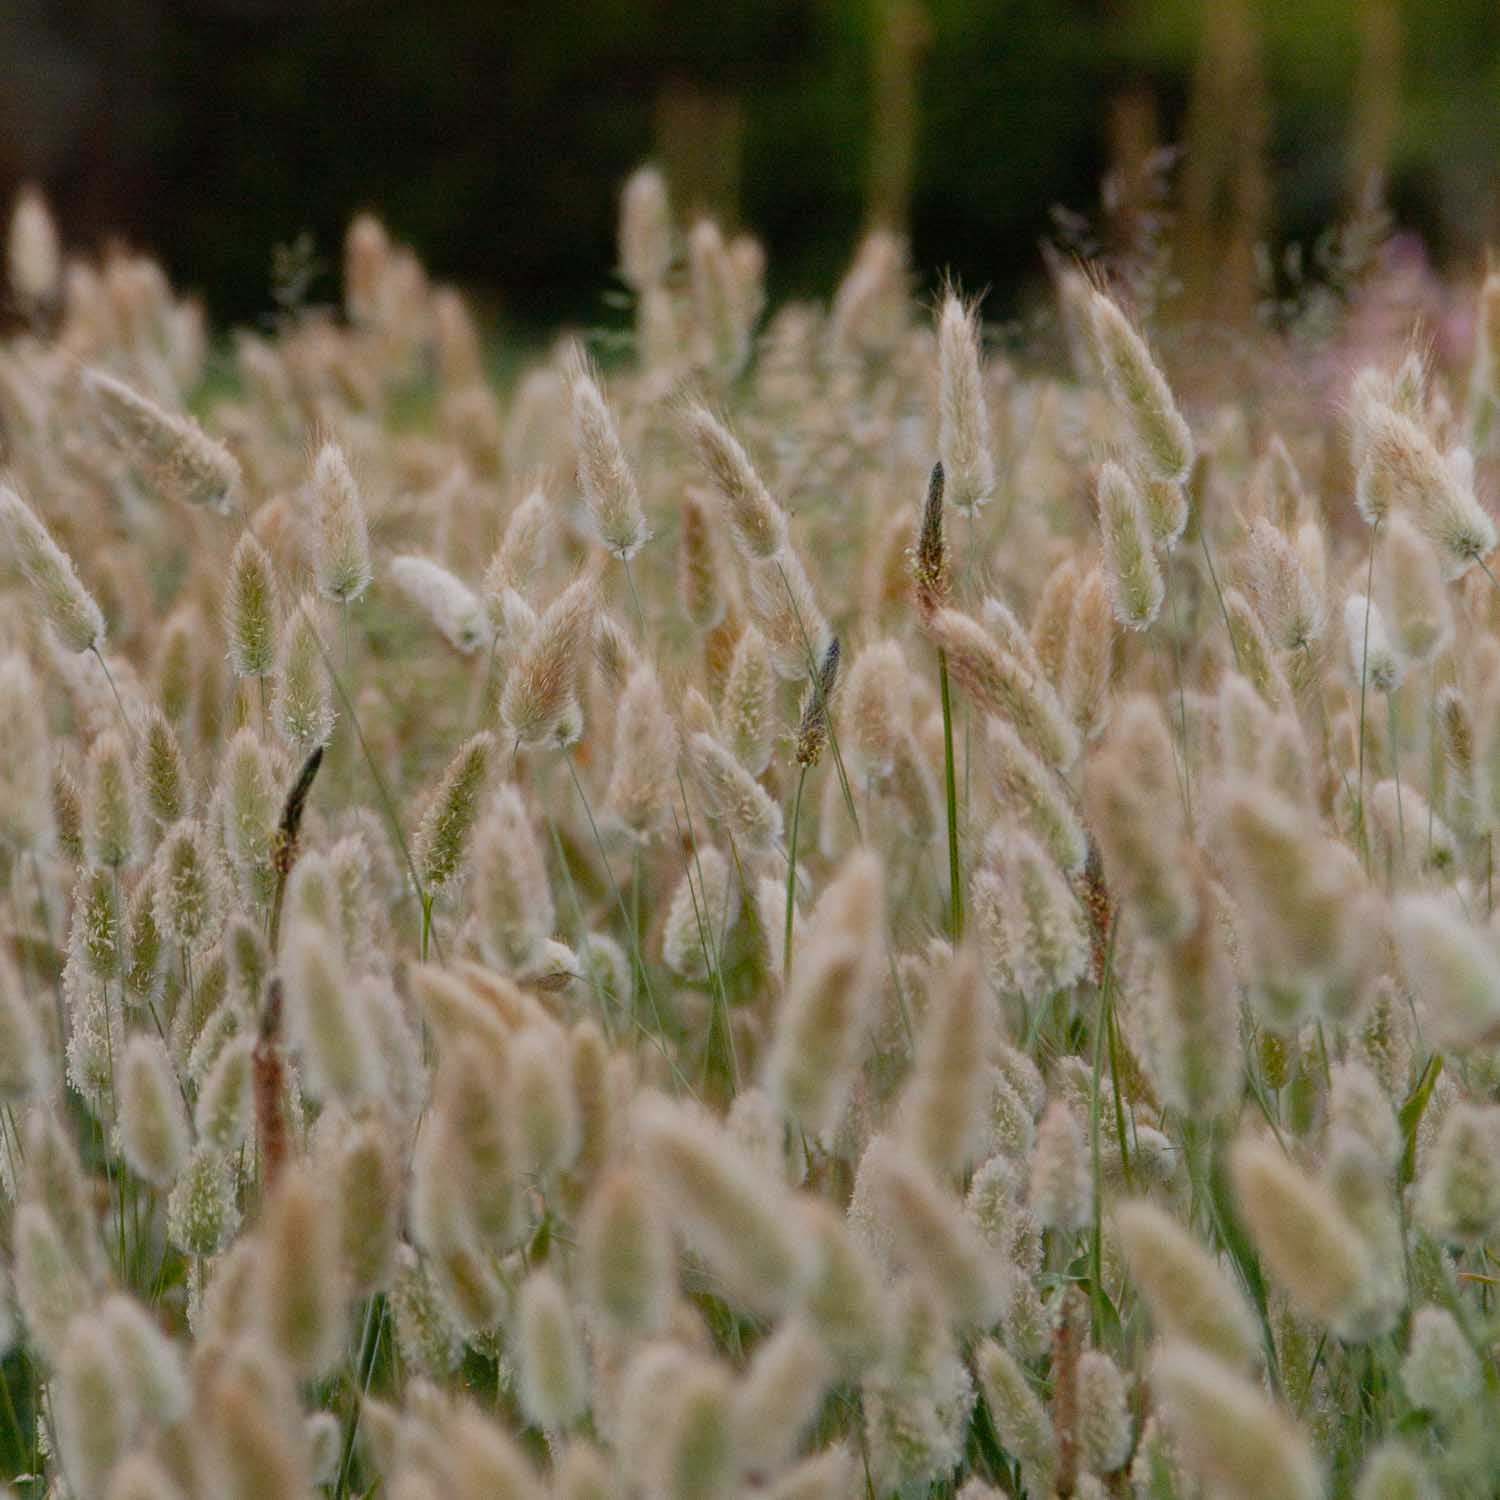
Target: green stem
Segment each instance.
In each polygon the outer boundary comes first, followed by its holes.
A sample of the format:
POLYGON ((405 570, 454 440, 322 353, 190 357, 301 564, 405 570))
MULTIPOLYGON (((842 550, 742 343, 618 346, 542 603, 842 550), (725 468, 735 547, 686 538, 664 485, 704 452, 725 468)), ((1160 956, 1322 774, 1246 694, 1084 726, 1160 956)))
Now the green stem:
POLYGON ((98 660, 112 695, 128 740, 134 747, 135 735, 117 687, 104 656, 96 645, 89 648, 98 660))
POLYGON ((1090 1243, 1090 1276, 1094 1340, 1098 1341, 1102 1333, 1103 1313, 1102 1258, 1103 1187, 1101 1141, 1101 1105, 1100 1094, 1113 987, 1113 964, 1117 923, 1112 923, 1100 988, 1098 1020, 1094 1040, 1090 1104, 1091 1161, 1093 1181, 1093 1222, 1090 1243))
POLYGON ((1364 783, 1365 772, 1366 708, 1368 677, 1368 650, 1370 617, 1372 609, 1373 569, 1379 522, 1378 518, 1372 528, 1367 569, 1366 604, 1360 666, 1360 708, 1358 737, 1358 770, 1357 829, 1361 845, 1366 849, 1366 864, 1368 869, 1368 849, 1365 833, 1364 783))
POLYGON ((1227 607, 1214 565, 1205 532, 1200 523, 1199 536, 1200 543, 1211 580, 1230 641, 1237 668, 1242 670, 1242 666, 1238 644, 1227 611, 1227 607))
POLYGON ((783 979, 784 985, 789 978, 792 956, 798 842, 801 810, 808 767, 804 765, 800 767, 793 803, 788 848, 788 869, 785 910, 783 963, 783 979))
MULTIPOLYGON (((674 827, 679 843, 685 843, 691 851, 692 862, 703 897, 701 909, 692 878, 692 869, 688 873, 688 887, 703 949, 711 962, 716 1004, 721 1016, 732 1083, 737 1093, 739 1086, 738 1060, 730 1021, 729 1004, 721 957, 727 930, 715 935, 707 908, 708 895, 691 810, 679 763, 676 770, 676 778, 688 827, 686 841, 674 806, 672 812, 674 827)), ((743 885, 743 874, 736 846, 731 835, 730 850, 743 885)), ((705 1052, 705 1069, 709 1059, 705 1052)))
POLYGON ((944 741, 944 758, 950 897, 950 927, 953 944, 957 946, 961 940, 963 930, 962 881, 959 850, 957 792, 953 737, 951 693, 945 651, 938 648, 938 667, 944 741))
POLYGON ((347 1418, 338 1477, 335 1492, 335 1500, 342 1500, 347 1488, 364 1397, 368 1392, 375 1365, 384 1316, 384 1298, 382 1293, 375 1293, 368 1302, 364 1321, 359 1362, 356 1373, 360 1389, 347 1418))
POLYGON ((1403 872, 1406 864, 1406 843, 1401 785, 1399 746, 1399 732, 1397 708, 1397 689, 1393 686, 1387 694, 1387 705, 1389 749, 1392 776, 1394 781, 1398 819, 1399 843, 1403 872))

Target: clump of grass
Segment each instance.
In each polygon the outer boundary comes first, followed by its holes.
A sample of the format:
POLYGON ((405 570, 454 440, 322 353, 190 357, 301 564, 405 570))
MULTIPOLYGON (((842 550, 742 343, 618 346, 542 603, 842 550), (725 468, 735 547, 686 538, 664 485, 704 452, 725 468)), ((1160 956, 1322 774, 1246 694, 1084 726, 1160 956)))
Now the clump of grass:
POLYGON ((66 274, 46 203, 30 189, 15 206, 7 266, 28 331, 0 347, 8 480, 0 488, 0 1334, 0 1477, 27 1498, 258 1495, 813 1497, 1301 1497, 1488 1493, 1496 1467, 1493 1250, 1500 1231, 1500 946, 1495 938, 1493 837, 1500 828, 1500 598, 1491 515, 1499 282, 1475 292, 1475 360, 1463 372, 1331 319, 1315 352, 1295 332, 1246 334, 1229 383, 1084 271, 1058 277, 1076 370, 990 348, 977 306, 946 290, 931 318, 913 300, 902 241, 873 232, 828 302, 765 310, 762 251, 704 219, 679 239, 663 175, 644 167, 622 192, 620 274, 635 302, 630 349, 599 364, 576 342, 538 356, 504 396, 488 386, 470 313, 369 215, 348 230, 343 318, 300 312, 234 346, 239 379, 215 404, 202 396, 202 329, 155 265, 119 254, 66 274))

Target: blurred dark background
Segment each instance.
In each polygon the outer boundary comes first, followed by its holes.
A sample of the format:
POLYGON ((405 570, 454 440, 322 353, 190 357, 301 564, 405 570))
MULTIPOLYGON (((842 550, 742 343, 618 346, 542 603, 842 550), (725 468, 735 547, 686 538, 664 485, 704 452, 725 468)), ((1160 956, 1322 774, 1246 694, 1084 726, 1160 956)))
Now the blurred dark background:
POLYGON ((1243 296, 1254 245, 1308 238, 1350 210, 1364 183, 1379 175, 1395 213, 1448 262, 1479 257, 1496 232, 1500 146, 1500 4, 1490 0, 798 0, 0 0, 0 195, 31 177, 46 187, 71 244, 98 244, 112 233, 162 256, 175 280, 204 294, 216 319, 253 320, 272 307, 272 249, 307 232, 324 274, 314 293, 331 297, 343 226, 358 208, 375 208, 440 277, 464 285, 489 312, 521 327, 599 316, 614 261, 615 194, 629 168, 652 154, 665 165, 682 213, 702 207, 766 239, 773 296, 830 288, 863 225, 876 219, 907 226, 924 277, 948 270, 1012 307, 1039 272, 1038 238, 1055 230, 1054 204, 1096 215, 1102 179, 1111 168, 1137 172, 1162 145, 1184 148, 1170 179, 1178 228, 1211 269, 1199 296, 1243 296))

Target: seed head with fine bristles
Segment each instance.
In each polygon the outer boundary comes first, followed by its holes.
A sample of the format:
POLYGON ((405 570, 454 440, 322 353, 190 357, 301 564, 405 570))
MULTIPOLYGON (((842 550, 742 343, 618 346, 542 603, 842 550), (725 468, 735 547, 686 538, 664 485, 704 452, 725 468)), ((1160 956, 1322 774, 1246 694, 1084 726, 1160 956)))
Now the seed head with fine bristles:
POLYGON ((72 560, 56 543, 43 523, 14 489, 0 481, 0 532, 9 554, 30 584, 41 612, 65 647, 75 652, 96 651, 103 645, 106 623, 98 605, 80 581, 72 560))
POLYGON ((1165 595, 1163 579, 1152 548, 1152 538, 1138 485, 1120 464, 1108 460, 1100 469, 1097 497, 1106 575, 1110 586, 1116 620, 1126 628, 1136 630, 1148 629, 1160 611, 1165 595))
POLYGON ((486 732, 472 737, 457 750, 432 793, 426 812, 414 840, 413 856, 425 890, 443 890, 457 879, 465 860, 493 760, 494 738, 486 732))
POLYGON ((881 867, 872 854, 860 851, 851 856, 796 939, 791 973, 766 1064, 766 1086, 787 1117, 815 1139, 831 1135, 841 1121, 872 1018, 879 973, 876 963, 884 924, 880 889, 881 867))
POLYGON ((990 452, 989 415, 985 402, 977 312, 952 291, 944 299, 938 321, 939 397, 939 448, 948 501, 960 515, 973 515, 991 499, 995 483, 994 462, 990 452))
POLYGON ((135 1172, 158 1187, 170 1187, 188 1154, 190 1144, 188 1122, 172 1064, 159 1040, 138 1034, 125 1049, 120 1070, 120 1126, 122 1149, 135 1172))
POLYGON ((295 752, 305 753, 328 742, 335 720, 331 686, 321 644, 319 610, 315 597, 308 593, 297 603, 283 635, 276 665, 275 684, 271 705, 274 722, 285 743, 295 752))
POLYGON ((598 606, 597 587, 592 577, 584 574, 557 596, 542 617, 531 640, 512 662, 499 703, 503 725, 519 747, 528 748, 549 744, 566 749, 583 730, 576 694, 580 653, 590 636, 598 606))
POLYGON ((787 516, 766 489, 737 438, 704 405, 693 405, 686 411, 685 422, 700 461, 723 499, 736 548, 749 560, 773 559, 787 547, 787 516))
POLYGON ((278 592, 271 560, 264 547, 252 532, 246 531, 240 538, 230 559, 226 591, 226 626, 231 664, 236 674, 243 677, 265 678, 274 671, 278 631, 278 592))
POLYGON ((619 238, 620 272, 622 279, 638 294, 661 283, 670 267, 672 256, 672 229, 666 183, 659 169, 649 164, 637 169, 627 180, 621 194, 619 238))
POLYGON ((316 575, 319 594, 344 606, 360 598, 368 588, 372 576, 364 508, 358 486, 343 450, 333 441, 322 444, 313 462, 310 487, 316 520, 316 575))
POLYGON ((1192 1470, 1227 1500, 1257 1500, 1273 1494, 1286 1500, 1318 1500, 1325 1494, 1316 1459, 1288 1416, 1269 1402, 1260 1387, 1202 1351, 1170 1343, 1154 1361, 1153 1381, 1192 1470))
POLYGON ((577 345, 569 351, 566 371, 571 403, 572 434, 583 498, 595 532, 608 552, 626 563, 638 553, 650 537, 636 485, 613 418, 589 363, 577 345))
POLYGON ((224 444, 208 435, 190 416, 170 411, 118 379, 96 368, 83 375, 83 388, 101 413, 106 429, 141 479, 164 498, 188 505, 201 506, 227 514, 238 500, 244 481, 238 461, 224 444))
POLYGON ((679 741, 676 725, 668 712, 662 688, 654 670, 644 662, 631 672, 621 699, 615 729, 614 757, 605 802, 608 809, 636 839, 647 843, 667 826, 676 784, 679 741))
POLYGON ((140 836, 135 779, 123 739, 112 730, 101 735, 90 748, 86 776, 84 810, 84 846, 90 862, 114 869, 130 864, 137 855, 140 836))
POLYGON ((1126 424, 1141 459, 1157 479, 1177 482, 1186 478, 1193 461, 1193 445, 1190 431, 1178 410, 1170 390, 1147 345, 1116 304, 1102 291, 1094 290, 1089 305, 1094 354, 1110 392, 1126 424))
POLYGON ((392 580, 411 603, 421 610, 455 650, 465 655, 472 655, 488 644, 492 634, 482 601, 465 584, 446 568, 426 557, 405 554, 392 558, 389 569, 392 580))

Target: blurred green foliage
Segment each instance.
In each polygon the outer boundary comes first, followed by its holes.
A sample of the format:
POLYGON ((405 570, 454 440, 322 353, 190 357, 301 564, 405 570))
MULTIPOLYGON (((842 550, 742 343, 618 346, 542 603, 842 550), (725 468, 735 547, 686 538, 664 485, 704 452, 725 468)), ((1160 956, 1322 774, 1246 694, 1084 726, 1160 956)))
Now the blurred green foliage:
MULTIPOLYGON (((612 265, 616 189, 628 169, 671 138, 707 162, 713 204, 767 239, 774 295, 827 288, 866 215, 874 49, 885 45, 886 0, 317 0, 7 0, 0 7, 0 190, 29 175, 48 185, 70 236, 90 241, 114 231, 161 252, 176 277, 207 292, 217 318, 255 318, 272 310, 271 248, 311 232, 321 268, 312 295, 331 296, 343 224, 359 207, 375 207, 440 276, 461 282, 522 326, 601 317, 600 293, 612 265)), ((1128 90, 1149 99, 1160 141, 1184 139, 1211 0, 910 0, 921 25, 915 55, 919 105, 910 217, 916 262, 931 276, 945 268, 1009 301, 1038 265, 1036 246, 1055 202, 1090 211, 1109 160, 1110 102, 1128 90)), ((1449 255, 1473 255, 1496 227, 1493 165, 1500 145, 1500 8, 1490 0, 1393 0, 1399 47, 1387 167, 1396 210, 1449 255)), ((1358 108, 1364 0, 1244 0, 1266 89, 1272 235, 1310 236, 1350 201, 1351 128, 1358 108)))

